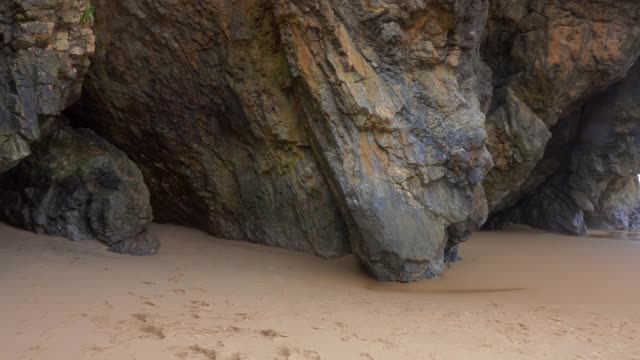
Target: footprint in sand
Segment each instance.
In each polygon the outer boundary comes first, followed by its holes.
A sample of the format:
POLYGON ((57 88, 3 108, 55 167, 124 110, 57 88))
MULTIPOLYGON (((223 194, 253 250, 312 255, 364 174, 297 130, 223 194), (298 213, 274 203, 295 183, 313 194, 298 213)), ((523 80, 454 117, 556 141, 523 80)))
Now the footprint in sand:
POLYGON ((234 315, 240 319, 242 320, 246 320, 251 319, 250 315, 246 313, 235 313, 234 315))
POLYGON ((109 349, 108 347, 97 345, 93 345, 89 347, 89 350, 96 352, 103 352, 109 349))
POLYGON ((148 334, 158 339, 162 339, 166 338, 163 328, 160 327, 155 325, 146 325, 139 328, 144 333, 148 334))
POLYGON ((319 354, 315 351, 311 350, 304 350, 303 353, 305 359, 314 360, 321 360, 321 358, 319 354))
POLYGON ((278 332, 272 329, 266 329, 264 330, 260 330, 258 333, 264 337, 272 339, 282 337, 280 338, 288 337, 286 334, 278 332))
POLYGON ((318 352, 311 350, 303 350, 296 348, 291 349, 285 346, 283 346, 278 348, 277 357, 273 359, 280 360, 322 360, 318 352))
POLYGON ((209 307, 211 306, 208 302, 204 301, 200 301, 192 300, 190 305, 185 305, 185 306, 190 308, 190 312, 192 317, 195 319, 200 318, 199 312, 202 311, 209 311, 209 307))
MULTIPOLYGON (((164 339, 166 336, 162 327, 156 325, 150 324, 143 325, 138 329, 146 334, 150 335, 158 339, 164 339)), ((130 316, 143 324, 148 322, 151 316, 150 314, 142 313, 134 313, 130 316)))
POLYGON ((184 274, 180 273, 178 273, 168 278, 168 281, 175 283, 179 283, 180 281, 184 276, 184 274))
POLYGON ((201 307, 208 307, 211 305, 208 302, 204 301, 198 301, 192 300, 191 302, 194 306, 201 307))
POLYGON ((245 355, 238 353, 234 353, 227 359, 230 360, 249 360, 249 357, 245 355))
POLYGON ((206 359, 216 360, 217 358, 217 353, 215 349, 208 349, 196 344, 196 345, 191 346, 189 349, 190 351, 196 354, 202 355, 206 359))
POLYGON ((397 346, 397 344, 393 343, 393 342, 386 339, 382 339, 380 338, 375 341, 384 345, 388 348, 396 348, 397 346))
POLYGON ((142 322, 146 322, 149 320, 150 316, 149 314, 143 313, 135 313, 130 315, 137 320, 142 322))
POLYGON ((280 347, 279 346, 277 354, 278 356, 278 360, 289 360, 291 353, 290 349, 284 346, 280 347))
POLYGON ((181 359, 186 359, 189 355, 189 353, 185 351, 182 351, 175 353, 175 356, 181 359))
POLYGON ((211 348, 207 348, 196 344, 188 348, 188 352, 181 352, 175 354, 181 358, 186 358, 189 356, 189 352, 195 356, 199 356, 204 359, 215 360, 249 360, 249 357, 243 354, 239 353, 232 353, 231 355, 223 357, 221 353, 215 349, 211 348))

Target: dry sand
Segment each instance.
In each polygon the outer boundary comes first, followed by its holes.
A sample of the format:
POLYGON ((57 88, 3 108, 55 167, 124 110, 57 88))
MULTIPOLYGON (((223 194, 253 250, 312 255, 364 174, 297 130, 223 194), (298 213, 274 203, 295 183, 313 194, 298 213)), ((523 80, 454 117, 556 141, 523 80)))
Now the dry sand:
POLYGON ((328 261, 297 253, 239 242, 218 240, 195 230, 172 226, 153 225, 164 246, 158 256, 141 258, 111 254, 95 241, 75 243, 62 239, 39 236, 0 225, 0 359, 115 359, 119 360, 200 359, 519 359, 640 359, 640 242, 603 235, 591 238, 573 238, 546 234, 519 227, 500 233, 479 233, 461 250, 465 261, 455 264, 442 279, 412 284, 378 284, 368 278, 352 257, 328 261))

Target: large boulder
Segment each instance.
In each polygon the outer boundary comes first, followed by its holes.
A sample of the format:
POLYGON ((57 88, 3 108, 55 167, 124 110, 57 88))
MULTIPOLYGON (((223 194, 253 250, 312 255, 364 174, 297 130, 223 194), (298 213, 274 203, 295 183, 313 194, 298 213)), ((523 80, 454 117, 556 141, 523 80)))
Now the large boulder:
POLYGON ((49 0, 45 1, 3 0, 0 4, 0 173, 9 169, 31 153, 30 145, 40 137, 40 122, 49 117, 58 115, 80 96, 82 80, 88 69, 90 63, 88 57, 94 50, 94 37, 91 29, 92 11, 89 0, 49 0))
POLYGON ((120 252, 132 252, 138 256, 146 252, 139 249, 145 248, 147 253, 154 253, 157 249, 157 240, 149 240, 151 235, 144 234, 152 218, 152 212, 149 203, 149 193, 139 170, 123 153, 88 129, 72 129, 66 126, 57 126, 45 138, 32 145, 33 153, 17 166, 0 176, 0 202, 4 206, 0 211, 0 219, 16 226, 40 233, 66 237, 72 240, 98 238, 120 252), (141 246, 131 246, 140 240, 141 246), (123 240, 128 245, 122 246, 123 240))

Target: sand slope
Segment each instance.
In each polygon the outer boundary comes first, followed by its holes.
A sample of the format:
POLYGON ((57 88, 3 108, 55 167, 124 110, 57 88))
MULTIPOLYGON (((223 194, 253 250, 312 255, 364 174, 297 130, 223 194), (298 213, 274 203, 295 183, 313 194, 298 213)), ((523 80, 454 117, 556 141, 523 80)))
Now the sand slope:
POLYGON ((352 258, 328 261, 296 253, 239 242, 218 240, 195 230, 163 225, 153 226, 164 245, 158 256, 141 258, 111 254, 98 242, 73 243, 63 239, 39 236, 0 225, 0 359, 155 359, 610 359, 640 359, 640 243, 626 239, 561 237, 518 227, 504 233, 479 233, 461 251, 465 261, 455 265, 442 279, 414 284, 378 284, 368 278, 352 258))

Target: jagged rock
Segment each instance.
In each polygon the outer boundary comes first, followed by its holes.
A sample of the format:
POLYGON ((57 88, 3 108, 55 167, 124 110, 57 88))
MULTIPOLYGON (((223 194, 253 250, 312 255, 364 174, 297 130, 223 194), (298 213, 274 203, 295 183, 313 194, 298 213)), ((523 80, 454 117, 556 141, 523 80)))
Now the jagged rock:
POLYGON ((523 196, 542 184, 550 174, 547 166, 538 167, 551 136, 549 129, 581 106, 593 94, 622 79, 640 54, 640 3, 634 0, 610 1, 554 0, 492 0, 484 49, 484 57, 493 70, 496 90, 487 118, 490 139, 489 148, 497 166, 491 171, 484 183, 491 212, 496 213, 513 205, 523 196))
POLYGON ((0 3, 0 173, 13 167, 23 158, 31 154, 30 145, 40 137, 39 122, 48 117, 58 115, 80 96, 82 80, 89 67, 88 57, 94 50, 94 39, 89 18, 83 16, 89 9, 89 0, 60 0, 38 1, 4 0, 0 3))
POLYGON ((638 181, 637 175, 622 177, 615 177, 607 182, 607 186, 605 190, 600 193, 592 211, 585 210, 585 223, 589 229, 606 230, 620 230, 624 231, 635 230, 640 230, 640 185, 638 181))
POLYGON ((167 2, 119 1, 96 1, 96 30, 98 47, 81 110, 86 123, 130 155, 140 167, 151 190, 155 219, 199 227, 221 237, 244 240, 309 252, 325 257, 341 256, 350 252, 347 231, 325 179, 317 163, 302 122, 303 110, 291 90, 293 79, 289 72, 285 53, 280 43, 276 20, 268 1, 242 1, 225 4, 217 1, 183 2, 167 2))
POLYGON ((510 216, 509 220, 513 222, 525 224, 532 226, 532 227, 562 234, 583 236, 587 234, 587 228, 584 221, 584 214, 581 208, 577 206, 571 197, 565 190, 562 182, 558 183, 552 181, 524 200, 510 216))
POLYGON ((299 98, 306 104, 308 126, 323 169, 335 187, 349 223, 354 251, 378 278, 383 280, 410 281, 437 275, 443 270, 445 248, 449 239, 447 229, 451 225, 470 221, 476 207, 474 193, 491 163, 485 144, 484 118, 476 92, 479 43, 487 9, 483 1, 467 1, 464 7, 458 7, 454 1, 442 2, 441 6, 418 4, 397 5, 389 2, 378 8, 344 2, 338 6, 323 1, 316 10, 310 2, 282 2, 281 17, 285 24, 281 30, 288 49, 294 73, 300 76, 299 98), (435 46, 435 57, 429 64, 412 57, 427 40, 435 46), (315 34, 306 30, 310 23, 318 29, 315 34))
MULTIPOLYGON (((622 85, 611 86, 625 77, 640 55, 640 4, 635 0, 450 0, 416 1, 281 0, 195 1, 95 0, 97 49, 81 102, 67 112, 75 126, 91 128, 124 151, 139 165, 152 193, 151 200, 159 220, 197 226, 217 236, 240 239, 332 257, 354 252, 379 280, 411 281, 440 275, 446 263, 458 260, 457 247, 492 214, 491 227, 514 221, 565 233, 585 234, 585 225, 621 229, 637 227, 639 210, 638 183, 632 179, 637 170, 637 77, 633 71, 622 85), (593 130, 604 138, 588 138, 593 130), (604 96, 593 95, 609 88, 604 96)), ((91 26, 93 13, 86 0, 12 1, 0 4, 3 39, 0 80, 0 172, 16 165, 40 136, 43 125, 75 99, 93 47, 91 26)), ((156 240, 135 224, 137 219, 117 212, 99 216, 86 205, 95 198, 86 182, 108 188, 113 178, 83 178, 69 174, 36 190, 25 191, 15 182, 21 179, 31 188, 40 180, 32 170, 46 165, 31 159, 4 177, 14 186, 3 192, 3 212, 10 221, 75 238, 94 236, 116 243, 111 250, 136 254, 155 252, 156 240), (119 235, 121 222, 131 229, 119 235)), ((108 195, 117 204, 128 202, 128 190, 108 195)), ((83 130, 86 141, 94 142, 96 136, 83 130)), ((33 159, 55 156, 42 150, 33 159)))
POLYGON ((628 78, 601 94, 597 95, 576 115, 580 126, 570 131, 564 140, 567 146, 547 149, 548 157, 558 159, 566 158, 567 162, 556 164, 558 169, 548 182, 530 194, 512 210, 495 216, 492 225, 512 221, 524 223, 546 230, 577 235, 585 235, 588 229, 617 230, 629 230, 640 229, 640 184, 636 175, 640 172, 640 63, 630 71, 628 78))
POLYGON ((542 120, 509 89, 504 95, 504 103, 497 109, 492 112, 487 122, 487 128, 490 138, 488 147, 493 157, 494 167, 485 180, 489 208, 494 211, 503 209, 505 204, 512 204, 518 197, 531 172, 542 159, 546 146, 552 135, 550 131, 542 120))
POLYGON ((490 92, 478 79, 489 79, 489 70, 480 62, 479 49, 487 13, 487 2, 478 0, 398 3, 386 0, 372 4, 348 1, 270 1, 262 0, 186 2, 96 1, 97 51, 82 103, 72 112, 127 153, 139 164, 150 186, 157 219, 194 225, 222 237, 241 239, 310 252, 325 256, 339 256, 353 250, 379 279, 409 281, 438 275, 443 269, 445 247, 453 248, 468 231, 448 232, 450 224, 469 229, 486 216, 486 205, 480 183, 491 166, 481 102, 490 92))
MULTIPOLYGON (((88 129, 72 129, 65 126, 52 130, 50 134, 33 145, 33 153, 17 166, 0 176, 0 199, 3 207, 0 218, 16 226, 41 233, 66 237, 73 240, 96 238, 110 245, 136 237, 146 230, 152 218, 152 212, 149 203, 149 194, 139 170, 123 153, 88 129)), ((154 242, 148 241, 147 245, 134 246, 122 245, 127 249, 136 252, 153 247, 154 242)))
POLYGON ((573 152, 569 171, 571 175, 568 181, 567 188, 575 202, 584 210, 587 224, 592 229, 627 230, 640 228, 638 217, 640 210, 640 190, 637 176, 640 172, 640 62, 625 80, 588 103, 583 112, 582 127, 578 143, 573 152))

